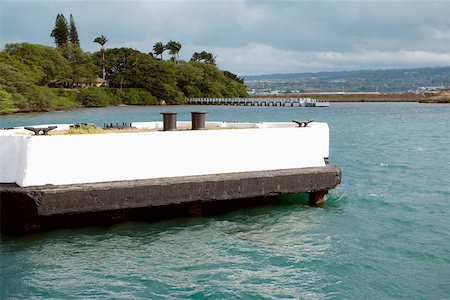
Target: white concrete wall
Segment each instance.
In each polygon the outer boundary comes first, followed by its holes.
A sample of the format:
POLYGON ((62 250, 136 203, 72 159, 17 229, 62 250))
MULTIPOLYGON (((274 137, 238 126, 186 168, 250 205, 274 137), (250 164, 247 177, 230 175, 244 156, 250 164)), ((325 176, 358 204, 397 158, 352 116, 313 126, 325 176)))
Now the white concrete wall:
POLYGON ((13 183, 22 180, 25 175, 24 173, 26 168, 27 158, 28 143, 30 139, 30 136, 5 135, 0 133, 0 183, 13 183))
POLYGON ((0 182, 16 182, 19 186, 50 185, 114 181, 236 172, 324 166, 324 157, 328 157, 329 141, 328 124, 315 122, 304 128, 291 127, 281 128, 230 129, 187 131, 105 134, 85 135, 30 136, 24 137, 10 136, 1 141, 0 156, 2 170, 0 182), (25 143, 17 142, 16 138, 23 139, 25 143), (13 155, 4 153, 18 153, 13 155))

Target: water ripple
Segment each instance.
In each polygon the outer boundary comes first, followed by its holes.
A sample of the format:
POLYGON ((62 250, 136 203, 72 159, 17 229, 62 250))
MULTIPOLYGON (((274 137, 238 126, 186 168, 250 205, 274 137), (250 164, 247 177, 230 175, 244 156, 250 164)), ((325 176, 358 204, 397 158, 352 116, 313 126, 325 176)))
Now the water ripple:
MULTIPOLYGON (((333 104, 330 108, 315 110, 272 107, 257 108, 243 107, 207 107, 209 120, 282 121, 294 119, 314 119, 328 122, 330 126, 331 150, 330 161, 343 169, 342 184, 327 195, 327 202, 320 208, 308 207, 306 195, 284 196, 264 206, 243 209, 214 217, 182 218, 157 222, 131 222, 105 227, 96 227, 72 230, 56 230, 19 238, 2 238, 0 242, 0 299, 30 298, 55 299, 77 298, 164 299, 272 299, 286 298, 303 299, 447 299, 450 294, 450 243, 449 228, 450 194, 448 164, 450 155, 449 106, 406 104, 365 103, 361 104, 333 104)), ((1 116, 0 121, 6 126, 56 122, 93 122, 97 123, 160 120, 160 107, 128 107, 73 111, 65 113, 8 117, 1 116)), ((173 107, 179 114, 180 120, 189 120, 192 106, 173 107)))

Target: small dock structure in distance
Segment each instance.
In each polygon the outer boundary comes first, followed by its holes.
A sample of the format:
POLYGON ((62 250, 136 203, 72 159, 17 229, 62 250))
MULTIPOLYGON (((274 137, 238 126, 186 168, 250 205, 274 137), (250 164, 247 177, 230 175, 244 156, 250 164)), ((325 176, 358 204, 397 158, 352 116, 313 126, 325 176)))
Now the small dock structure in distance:
MULTIPOLYGON (((56 219, 64 225, 68 220, 80 227, 88 218, 106 218, 110 221, 130 218, 137 213, 151 209, 163 209, 173 211, 186 206, 194 212, 201 212, 202 207, 214 205, 227 205, 232 201, 242 207, 253 200, 281 194, 308 193, 310 204, 316 205, 322 202, 326 193, 340 184, 341 172, 339 167, 329 164, 329 126, 325 123, 308 121, 247 123, 205 122, 205 112, 192 112, 192 122, 176 122, 176 112, 163 114, 163 122, 133 122, 130 127, 138 130, 104 134, 67 134, 50 132, 46 135, 36 135, 23 128, 0 130, 0 209, 1 231, 23 233, 52 228, 56 219)), ((70 128, 69 124, 52 124, 56 131, 70 128)), ((42 126, 32 127, 44 130, 42 126)))
POLYGON ((283 98, 279 97, 273 98, 259 98, 253 97, 255 98, 188 98, 188 104, 197 105, 223 105, 246 106, 267 106, 290 107, 327 107, 331 105, 329 101, 318 100, 309 98, 283 98))

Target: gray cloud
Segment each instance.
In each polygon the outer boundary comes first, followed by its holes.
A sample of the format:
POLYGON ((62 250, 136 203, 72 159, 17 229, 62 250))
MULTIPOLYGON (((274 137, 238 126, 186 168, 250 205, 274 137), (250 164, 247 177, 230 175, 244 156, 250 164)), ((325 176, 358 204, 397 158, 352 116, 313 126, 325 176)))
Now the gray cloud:
POLYGON ((310 71, 450 65, 450 1, 444 1, 144 1, 0 1, 0 47, 7 43, 24 41, 52 45, 53 41, 49 36, 57 13, 64 13, 68 19, 70 12, 74 15, 83 48, 87 51, 97 51, 98 45, 91 43, 95 37, 102 34, 108 37, 108 47, 132 47, 148 53, 156 41, 166 42, 171 39, 180 41, 183 45, 181 57, 188 60, 194 51, 206 50, 215 52, 220 67, 242 74, 251 74, 279 72, 303 72, 310 71))

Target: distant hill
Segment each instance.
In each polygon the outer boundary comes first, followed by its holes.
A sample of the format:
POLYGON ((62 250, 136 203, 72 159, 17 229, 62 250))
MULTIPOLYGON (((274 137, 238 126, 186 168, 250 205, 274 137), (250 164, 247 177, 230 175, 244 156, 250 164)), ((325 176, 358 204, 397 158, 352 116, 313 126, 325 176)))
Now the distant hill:
POLYGON ((257 91, 268 91, 273 90, 307 92, 372 92, 376 91, 383 92, 397 92, 416 91, 419 87, 430 86, 450 86, 450 66, 438 67, 407 69, 367 70, 329 72, 307 73, 281 74, 276 74, 252 76, 243 76, 248 89, 254 89, 257 91))

